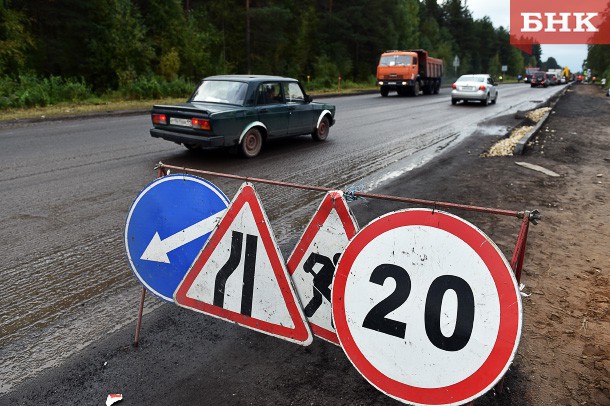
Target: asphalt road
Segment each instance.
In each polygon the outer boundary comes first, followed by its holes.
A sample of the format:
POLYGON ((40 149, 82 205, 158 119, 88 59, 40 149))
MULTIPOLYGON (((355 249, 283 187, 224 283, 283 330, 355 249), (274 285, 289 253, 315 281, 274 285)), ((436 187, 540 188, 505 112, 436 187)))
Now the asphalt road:
MULTIPOLYGON (((0 127, 0 186, 2 201, 0 216, 0 237, 4 247, 0 269, 0 360, 0 394, 49 367, 58 365, 69 356, 135 320, 140 287, 131 271, 125 257, 122 236, 126 214, 134 198, 156 175, 153 168, 157 162, 267 179, 343 189, 356 185, 364 190, 370 190, 418 166, 477 131, 494 136, 504 134, 507 128, 485 124, 488 120, 535 107, 563 88, 532 89, 524 84, 500 85, 498 104, 485 107, 471 104, 450 106, 449 89, 442 89, 441 95, 406 98, 393 96, 383 98, 376 94, 331 98, 324 100, 337 105, 337 121, 325 143, 315 143, 307 136, 269 143, 255 160, 244 160, 233 152, 219 151, 194 154, 177 145, 149 137, 150 122, 147 114, 43 121, 0 127)), ((287 256, 319 201, 321 194, 261 185, 257 187, 283 253, 287 256)), ((212 321, 219 335, 233 337, 218 346, 238 345, 243 350, 253 344, 251 335, 235 334, 235 328, 212 321)), ((211 179, 230 199, 240 186, 240 181, 211 179)), ((162 302, 149 296, 145 307, 150 311, 160 306, 162 302)), ((332 350, 324 356, 335 356, 341 352, 332 350)))

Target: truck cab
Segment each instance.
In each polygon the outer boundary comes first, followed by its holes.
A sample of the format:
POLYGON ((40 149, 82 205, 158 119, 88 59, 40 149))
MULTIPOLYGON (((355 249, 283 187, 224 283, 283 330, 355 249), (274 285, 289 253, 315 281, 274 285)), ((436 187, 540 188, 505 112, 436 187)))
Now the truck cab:
POLYGON ((381 96, 386 97, 390 91, 395 91, 400 95, 405 95, 418 96, 421 90, 425 94, 438 94, 440 88, 441 78, 443 71, 443 60, 429 57, 427 51, 423 50, 393 50, 385 52, 381 55, 377 69, 377 79, 381 96))

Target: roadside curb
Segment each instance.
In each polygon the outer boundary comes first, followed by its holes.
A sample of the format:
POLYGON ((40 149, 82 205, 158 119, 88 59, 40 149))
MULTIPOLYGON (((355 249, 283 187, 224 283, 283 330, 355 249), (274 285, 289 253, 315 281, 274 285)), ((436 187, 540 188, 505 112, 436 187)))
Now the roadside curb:
POLYGON ((513 155, 522 155, 528 142, 538 131, 546 121, 550 115, 553 111, 552 109, 558 101, 568 90, 574 83, 574 82, 568 85, 561 91, 557 97, 554 97, 552 101, 550 101, 548 107, 552 108, 537 122, 535 126, 518 141, 514 148, 513 155))
POLYGON ((0 121, 0 128, 33 123, 74 120, 81 119, 115 116, 125 116, 143 114, 150 112, 150 108, 144 109, 118 110, 112 110, 88 113, 70 114, 46 117, 40 117, 16 119, 0 121))
POLYGON ((378 89, 368 89, 364 90, 360 90, 352 92, 334 92, 315 94, 315 92, 307 93, 313 97, 314 101, 318 99, 330 98, 337 97, 345 97, 362 95, 367 94, 373 94, 378 93, 378 89))

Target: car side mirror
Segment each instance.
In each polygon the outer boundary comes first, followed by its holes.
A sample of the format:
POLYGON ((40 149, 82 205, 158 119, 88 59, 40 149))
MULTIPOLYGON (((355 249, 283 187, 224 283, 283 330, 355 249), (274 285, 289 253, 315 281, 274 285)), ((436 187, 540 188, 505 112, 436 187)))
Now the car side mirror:
POLYGON ((305 102, 307 103, 311 103, 313 100, 312 96, 308 95, 306 95, 305 98, 305 102))

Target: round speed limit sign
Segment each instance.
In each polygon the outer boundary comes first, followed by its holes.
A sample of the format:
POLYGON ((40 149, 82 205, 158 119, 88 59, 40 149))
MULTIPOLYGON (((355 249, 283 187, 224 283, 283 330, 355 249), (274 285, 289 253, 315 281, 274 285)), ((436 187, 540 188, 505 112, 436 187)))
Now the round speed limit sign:
POLYGON ((371 222, 351 240, 338 263, 332 291, 332 304, 334 324, 342 347, 353 365, 370 383, 389 396, 406 403, 429 405, 463 404, 480 396, 492 388, 505 373, 514 357, 521 334, 522 312, 519 290, 509 264, 498 248, 483 232, 464 220, 447 213, 423 209, 413 209, 389 213, 371 222))

